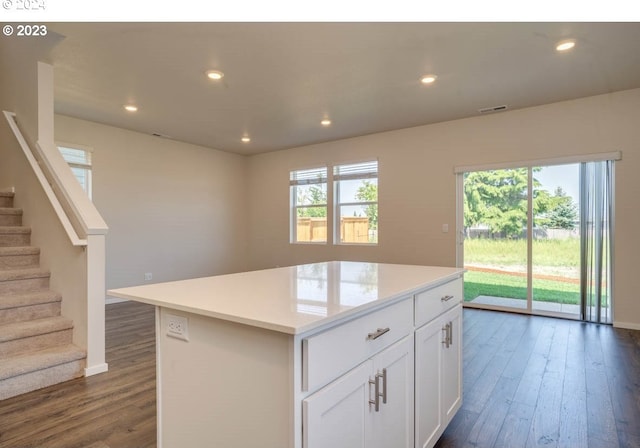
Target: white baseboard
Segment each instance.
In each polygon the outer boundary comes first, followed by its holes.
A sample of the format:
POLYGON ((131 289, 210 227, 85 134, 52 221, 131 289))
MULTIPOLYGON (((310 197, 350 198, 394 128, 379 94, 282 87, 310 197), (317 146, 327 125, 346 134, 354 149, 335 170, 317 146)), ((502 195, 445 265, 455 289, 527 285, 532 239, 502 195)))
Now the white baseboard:
POLYGON ((613 325, 615 328, 619 328, 635 330, 640 330, 640 324, 636 323, 632 323, 624 322, 614 321, 613 325))
POLYGON ((86 377, 106 372, 108 371, 108 365, 107 363, 103 363, 97 365, 86 368, 85 369, 85 377, 86 377))
POLYGON ((112 297, 107 296, 106 299, 105 303, 106 305, 116 303, 127 302, 130 300, 118 298, 112 297))

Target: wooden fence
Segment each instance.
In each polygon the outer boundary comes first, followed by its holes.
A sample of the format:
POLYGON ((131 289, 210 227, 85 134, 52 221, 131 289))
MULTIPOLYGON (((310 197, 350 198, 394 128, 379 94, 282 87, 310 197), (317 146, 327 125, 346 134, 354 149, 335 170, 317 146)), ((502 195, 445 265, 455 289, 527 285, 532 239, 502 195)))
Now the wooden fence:
MULTIPOLYGON (((369 219, 366 217, 342 217, 340 224, 341 243, 369 243, 369 219)), ((297 220, 297 242, 323 242, 327 240, 327 222, 326 218, 319 218, 299 217, 297 220)))

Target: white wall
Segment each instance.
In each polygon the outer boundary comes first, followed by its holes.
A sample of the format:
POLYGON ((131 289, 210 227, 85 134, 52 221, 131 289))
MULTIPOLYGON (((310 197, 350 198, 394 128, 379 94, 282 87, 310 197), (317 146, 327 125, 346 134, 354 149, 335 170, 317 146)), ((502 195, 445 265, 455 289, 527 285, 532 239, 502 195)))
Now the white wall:
POLYGON ((93 147, 93 200, 109 227, 107 238, 107 289, 144 284, 144 273, 152 272, 153 283, 241 271, 246 268, 246 161, 244 157, 56 114, 55 119, 55 140, 93 147))
POLYGON ((637 224, 640 220, 640 210, 637 206, 640 188, 640 89, 620 92, 519 110, 337 141, 254 156, 249 159, 249 203, 251 211, 249 267, 253 269, 332 259, 454 266, 456 262, 455 226, 456 210, 456 184, 453 168, 460 165, 473 165, 616 151, 623 151, 623 160, 616 164, 615 320, 620 324, 640 328, 640 307, 634 282, 636 255, 640 250, 637 224), (379 159, 379 246, 373 247, 289 244, 289 207, 288 174, 291 169, 373 158, 379 159), (441 229, 444 223, 449 224, 450 233, 443 233, 441 229))

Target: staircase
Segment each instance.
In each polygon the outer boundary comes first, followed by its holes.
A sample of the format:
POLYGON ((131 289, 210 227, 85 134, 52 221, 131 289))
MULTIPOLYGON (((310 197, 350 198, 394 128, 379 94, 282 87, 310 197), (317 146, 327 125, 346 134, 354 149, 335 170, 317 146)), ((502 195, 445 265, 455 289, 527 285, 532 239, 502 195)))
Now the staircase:
POLYGON ((40 249, 30 246, 31 229, 22 226, 22 210, 13 208, 14 193, 0 192, 0 400, 8 398, 82 376, 87 353, 72 344, 73 322, 61 316, 61 296, 49 289, 49 272, 39 268, 40 249))

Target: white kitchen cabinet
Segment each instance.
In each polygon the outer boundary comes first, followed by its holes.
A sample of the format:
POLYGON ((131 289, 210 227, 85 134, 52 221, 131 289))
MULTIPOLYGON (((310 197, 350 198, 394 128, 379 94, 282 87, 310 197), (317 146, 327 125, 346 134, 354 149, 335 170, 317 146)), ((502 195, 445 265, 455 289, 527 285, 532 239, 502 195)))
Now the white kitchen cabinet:
POLYGON ((444 427, 446 427, 461 406, 462 398, 462 347, 461 343, 462 333, 462 306, 458 305, 443 316, 441 321, 445 327, 447 323, 450 325, 449 334, 450 341, 448 346, 444 343, 442 353, 442 405, 444 413, 444 427))
POLYGON ((408 448, 433 445, 460 404, 460 310, 463 269, 440 267, 351 262, 326 262, 112 290, 109 295, 156 305, 158 448, 188 447, 341 448, 408 448), (183 319, 188 337, 176 338, 168 327, 175 315, 183 319), (442 325, 451 321, 447 335, 452 341, 449 353, 442 347, 442 325), (378 383, 378 407, 376 411, 376 379, 378 383), (424 445, 416 444, 426 436, 424 445))
POLYGON ((303 402, 304 447, 309 448, 348 448, 361 447, 372 448, 411 447, 413 438, 413 337, 407 336, 307 398, 303 402))
POLYGON ((416 432, 416 448, 429 448, 434 446, 440 436, 461 405, 462 395, 461 333, 462 315, 462 307, 459 303, 434 320, 417 329, 415 333, 416 340, 415 361, 416 371, 415 410, 416 432))

